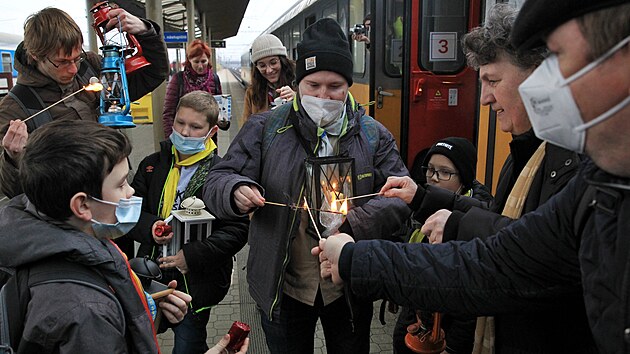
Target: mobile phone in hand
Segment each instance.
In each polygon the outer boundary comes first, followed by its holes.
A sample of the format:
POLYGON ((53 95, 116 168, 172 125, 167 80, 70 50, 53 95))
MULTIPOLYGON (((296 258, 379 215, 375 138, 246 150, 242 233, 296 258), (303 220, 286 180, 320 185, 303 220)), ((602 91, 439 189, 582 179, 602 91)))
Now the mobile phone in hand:
POLYGON ((233 351, 239 351, 250 331, 250 326, 245 323, 239 321, 235 321, 228 332, 230 336, 230 341, 227 346, 226 349, 233 351))

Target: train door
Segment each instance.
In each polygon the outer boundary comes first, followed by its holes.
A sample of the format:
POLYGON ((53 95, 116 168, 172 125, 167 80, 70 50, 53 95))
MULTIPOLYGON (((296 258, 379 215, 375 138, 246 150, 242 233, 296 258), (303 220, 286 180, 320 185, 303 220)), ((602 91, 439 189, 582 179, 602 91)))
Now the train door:
POLYGON ((370 71, 369 77, 370 85, 370 101, 374 102, 370 110, 371 115, 385 126, 394 136, 397 142, 401 143, 401 103, 403 99, 403 85, 402 85, 404 69, 403 65, 404 59, 403 51, 405 38, 403 29, 405 18, 405 5, 404 0, 380 0, 371 2, 371 42, 369 51, 370 57, 369 63, 370 71))
POLYGON ((475 142, 478 101, 477 97, 477 73, 468 67, 460 46, 461 36, 479 24, 480 2, 473 0, 421 0, 412 2, 406 7, 409 9, 407 26, 409 33, 408 47, 409 69, 409 78, 406 82, 408 94, 403 103, 405 107, 401 127, 401 153, 410 167, 416 155, 424 149, 430 147, 436 140, 449 136, 461 136, 475 142))

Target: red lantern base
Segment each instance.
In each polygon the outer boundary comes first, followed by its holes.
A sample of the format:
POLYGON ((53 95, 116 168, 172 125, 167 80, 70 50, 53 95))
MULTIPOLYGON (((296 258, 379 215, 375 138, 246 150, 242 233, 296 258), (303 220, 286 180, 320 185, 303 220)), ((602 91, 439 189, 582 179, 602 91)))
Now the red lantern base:
POLYGON ((125 60, 125 72, 128 74, 141 68, 151 65, 152 64, 148 62, 144 56, 133 56, 126 59, 125 60))
POLYGON ((444 351, 446 347, 446 342, 444 339, 444 331, 440 329, 440 333, 436 342, 432 340, 432 331, 421 332, 417 334, 413 334, 409 333, 405 336, 405 343, 408 348, 415 353, 424 354, 438 354, 444 351))

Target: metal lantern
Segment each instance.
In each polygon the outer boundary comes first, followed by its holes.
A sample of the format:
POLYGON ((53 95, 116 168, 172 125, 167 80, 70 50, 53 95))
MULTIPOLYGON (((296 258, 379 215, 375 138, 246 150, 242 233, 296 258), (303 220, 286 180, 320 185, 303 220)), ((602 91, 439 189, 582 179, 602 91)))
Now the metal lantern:
POLYGON ((129 114, 131 102, 129 98, 127 78, 126 74, 130 73, 140 68, 151 65, 142 54, 142 49, 134 36, 128 33, 123 33, 120 25, 109 30, 105 27, 109 21, 108 14, 112 8, 107 1, 96 3, 90 10, 94 21, 92 26, 99 37, 102 44, 101 50, 103 54, 100 80, 103 87, 100 98, 100 110, 99 123, 118 128, 134 128, 133 117, 129 114))
POLYGON ((131 103, 129 99, 127 80, 125 73, 125 63, 122 57, 121 47, 113 45, 106 45, 101 48, 103 54, 100 80, 103 87, 100 96, 100 110, 99 123, 108 126, 120 128, 127 128, 134 127, 133 118, 129 113, 131 103))
POLYGON ((193 241, 199 241, 210 236, 212 229, 212 222, 216 218, 205 210, 205 206, 202 200, 195 197, 189 197, 183 201, 180 205, 182 209, 172 211, 173 219, 172 223, 173 237, 170 243, 162 246, 162 257, 175 255, 181 249, 183 245, 193 241), (191 232, 191 227, 195 228, 195 232, 191 232))
POLYGON ((321 236, 326 237, 332 234, 340 227, 344 220, 348 210, 351 206, 352 201, 346 199, 351 198, 355 195, 355 186, 354 159, 349 157, 335 157, 309 157, 305 160, 306 170, 306 195, 308 202, 308 206, 312 209, 317 229, 321 231, 321 236))
POLYGON ((102 45, 116 45, 121 48, 121 52, 125 62, 126 73, 128 74, 143 67, 151 65, 143 55, 142 48, 134 35, 124 32, 118 28, 107 29, 106 25, 110 20, 107 15, 112 8, 107 0, 96 4, 90 9, 94 21, 92 25, 100 39, 102 45))

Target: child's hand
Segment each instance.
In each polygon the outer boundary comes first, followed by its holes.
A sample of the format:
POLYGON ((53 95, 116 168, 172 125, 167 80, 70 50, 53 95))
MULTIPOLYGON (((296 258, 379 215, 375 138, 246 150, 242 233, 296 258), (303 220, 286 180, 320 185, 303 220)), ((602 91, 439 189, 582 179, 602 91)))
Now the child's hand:
POLYGON ((154 241, 158 244, 162 245, 170 242, 173 236, 173 234, 171 226, 167 224, 162 220, 158 220, 153 224, 152 229, 152 233, 154 241))

